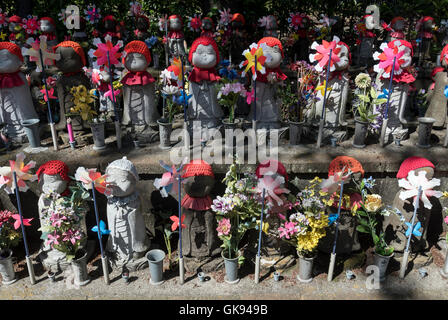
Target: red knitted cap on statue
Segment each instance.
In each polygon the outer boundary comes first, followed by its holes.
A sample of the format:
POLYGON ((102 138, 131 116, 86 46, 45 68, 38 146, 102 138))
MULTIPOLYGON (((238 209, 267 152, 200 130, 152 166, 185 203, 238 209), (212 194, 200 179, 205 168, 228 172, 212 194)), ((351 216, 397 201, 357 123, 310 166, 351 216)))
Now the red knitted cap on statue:
POLYGON ((427 167, 435 168, 434 164, 425 158, 421 157, 413 156, 404 160, 400 166, 399 170, 396 177, 399 179, 407 178, 409 172, 420 168, 427 167))
POLYGON ((219 52, 217 44, 213 38, 203 36, 198 38, 193 42, 193 43, 190 49, 189 55, 188 59, 191 64, 192 62, 193 54, 196 50, 199 45, 203 45, 206 46, 211 45, 215 52, 216 56, 216 60, 218 63, 219 59, 219 52))
POLYGON ((53 47, 54 52, 59 47, 70 47, 74 49, 74 50, 81 58, 83 65, 86 66, 86 60, 83 48, 82 49, 81 45, 76 42, 72 41, 64 41, 53 47))
POLYGON ((209 176, 214 177, 214 175, 211 167, 206 161, 202 160, 193 160, 189 162, 191 163, 186 164, 184 168, 184 173, 182 177, 182 178, 186 178, 196 176, 209 176))
POLYGON ((16 23, 20 23, 22 22, 22 18, 18 17, 20 16, 14 15, 12 16, 8 19, 9 22, 16 23))
POLYGON ((236 14, 233 14, 231 21, 236 21, 241 22, 244 26, 245 22, 245 19, 243 15, 239 13, 234 13, 236 14))
POLYGON ((447 64, 448 64, 448 43, 447 46, 446 44, 442 50, 440 57, 440 63, 443 63, 444 59, 447 64))
POLYGON ((256 174, 257 178, 260 178, 266 174, 270 172, 274 172, 283 176, 284 177, 286 184, 288 181, 288 177, 287 172, 284 166, 280 161, 274 160, 270 159, 272 160, 268 160, 261 163, 257 166, 255 174, 256 174))
POLYGON ((399 16, 395 17, 391 20, 391 25, 394 25, 396 22, 400 20, 405 21, 405 19, 403 17, 399 16))
POLYGON ((180 21, 181 22, 182 22, 182 18, 180 16, 176 15, 172 15, 170 16, 169 16, 168 20, 174 19, 178 18, 180 21))
POLYGON ((106 21, 116 21, 115 17, 112 15, 107 15, 103 18, 103 22, 106 21))
MULTIPOLYGON (((151 56, 150 51, 148 47, 143 41, 135 40, 130 42, 125 46, 124 50, 127 54, 134 53, 138 53, 142 54, 145 58, 148 64, 151 62, 151 56)), ((123 60, 123 64, 124 64, 125 58, 124 56, 123 60)))
POLYGON ((282 58, 284 57, 284 53, 282 44, 281 44, 280 40, 274 37, 265 37, 258 41, 258 45, 262 44, 260 43, 264 43, 266 44, 270 47, 278 46, 281 52, 282 56, 282 58))
POLYGON ((0 42, 0 50, 4 50, 5 49, 9 51, 11 53, 17 56, 21 61, 22 63, 24 60, 21 51, 20 47, 15 44, 16 43, 8 42, 0 42))
POLYGON ((445 70, 443 67, 435 67, 432 72, 431 75, 432 80, 436 80, 434 78, 437 73, 442 72, 445 70))
POLYGON ((38 21, 46 20, 44 21, 48 21, 54 26, 56 26, 55 21, 50 17, 43 17, 38 21))
POLYGON ((36 173, 39 181, 42 174, 53 175, 59 175, 62 179, 66 181, 70 181, 71 180, 68 175, 68 171, 69 169, 67 165, 62 161, 58 160, 52 160, 47 162, 40 166, 36 173))
POLYGON ((346 156, 339 156, 334 159, 330 162, 328 176, 332 176, 336 173, 341 172, 344 168, 344 173, 348 172, 348 168, 349 169, 354 173, 360 172, 364 177, 364 170, 360 162, 352 157, 346 156))

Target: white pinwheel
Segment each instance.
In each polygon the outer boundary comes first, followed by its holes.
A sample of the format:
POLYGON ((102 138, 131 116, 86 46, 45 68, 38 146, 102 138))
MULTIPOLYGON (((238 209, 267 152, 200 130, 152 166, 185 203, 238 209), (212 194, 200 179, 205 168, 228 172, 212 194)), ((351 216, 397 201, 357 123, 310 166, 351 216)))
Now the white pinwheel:
POLYGON ((274 200, 279 206, 283 205, 283 200, 278 195, 285 194, 289 194, 291 191, 281 186, 286 182, 283 176, 277 176, 274 180, 271 176, 267 175, 260 179, 259 180, 255 192, 262 194, 264 189, 266 194, 265 194, 268 204, 274 204, 274 200))
POLYGON ((414 170, 409 172, 407 179, 399 179, 399 186, 405 190, 400 192, 399 198, 404 201, 405 200, 412 197, 414 202, 417 197, 419 188, 421 185, 422 191, 421 199, 423 203, 425 208, 430 209, 433 207, 428 197, 440 197, 444 194, 442 192, 431 190, 435 187, 440 185, 440 179, 432 178, 434 179, 428 180, 426 177, 426 171, 420 171, 417 176, 414 170))
POLYGON ((32 47, 25 51, 25 55, 27 55, 30 57, 30 61, 35 61, 37 66, 36 71, 41 73, 42 69, 42 62, 46 66, 50 65, 54 65, 54 60, 60 60, 60 54, 53 53, 52 51, 48 50, 47 40, 47 36, 41 35, 38 40, 33 41, 35 40, 31 38, 26 42, 32 47), (42 61, 39 53, 41 52, 42 56, 42 61))

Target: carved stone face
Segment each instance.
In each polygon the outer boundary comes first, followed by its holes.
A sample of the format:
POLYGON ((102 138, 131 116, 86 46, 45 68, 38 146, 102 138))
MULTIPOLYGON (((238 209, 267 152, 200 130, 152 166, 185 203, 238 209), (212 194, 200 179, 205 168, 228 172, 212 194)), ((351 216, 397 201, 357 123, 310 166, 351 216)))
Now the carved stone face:
POLYGON ((4 50, 0 50, 0 73, 10 73, 18 71, 22 63, 18 57, 7 50, 3 49, 4 50))
POLYGON ((365 18, 365 25, 368 30, 372 30, 374 28, 375 24, 374 18, 373 16, 369 16, 365 18))
POLYGON ((346 46, 342 45, 338 46, 341 48, 339 55, 340 61, 335 63, 336 70, 339 71, 347 69, 349 66, 349 52, 346 46))
POLYGON ((210 194, 213 188, 215 181, 213 177, 207 176, 193 176, 195 177, 191 177, 184 179, 184 189, 187 194, 192 197, 204 197, 210 194))
POLYGON ((207 45, 205 46, 201 44, 200 43, 193 54, 193 56, 192 61, 193 65, 199 68, 211 68, 217 65, 217 59, 216 54, 212 46, 213 45, 207 45))
POLYGON ((112 195, 118 197, 125 197, 130 195, 134 193, 136 189, 136 181, 134 177, 127 171, 115 168, 110 168, 105 170, 107 175, 106 182, 109 183, 112 190, 112 195))
POLYGON ((267 46, 267 53, 273 58, 268 62, 267 60, 266 63, 265 63, 268 68, 276 68, 280 66, 282 60, 282 56, 280 48, 277 45, 273 47, 267 46))
POLYGON ((10 23, 8 28, 10 32, 14 33, 18 33, 23 29, 20 24, 16 23, 10 23))
POLYGON ((426 31, 431 31, 433 26, 433 24, 432 20, 428 20, 424 22, 423 25, 423 29, 426 31))
POLYGON ((239 21, 232 21, 231 24, 232 28, 235 29, 241 29, 243 27, 243 23, 239 21))
POLYGON ((202 22, 202 26, 204 30, 208 30, 207 31, 212 29, 213 26, 211 21, 207 20, 203 20, 202 22))
POLYGON ((81 58, 74 50, 73 48, 69 47, 59 47, 56 49, 56 53, 59 53, 61 57, 59 61, 58 59, 55 63, 58 69, 64 73, 75 72, 77 72, 82 69, 83 65, 81 58))
POLYGON ((394 30, 399 31, 403 30, 405 25, 405 24, 404 20, 398 20, 394 23, 393 28, 394 30))
POLYGON ((39 185, 42 191, 42 192, 47 194, 52 192, 60 194, 64 192, 67 189, 68 181, 63 180, 60 176, 61 175, 52 175, 42 174, 39 181, 39 185))
POLYGON ((126 56, 125 63, 126 68, 130 71, 134 72, 143 71, 147 68, 148 64, 143 54, 132 52, 126 56))
POLYGON ((277 24, 276 20, 274 16, 271 15, 267 17, 268 19, 267 30, 276 30, 277 28, 277 24))
POLYGON ((55 29, 53 25, 47 20, 41 20, 40 23, 40 31, 48 33, 51 33, 55 31, 55 29))
POLYGON ((116 23, 115 21, 111 20, 107 20, 104 22, 104 26, 106 30, 111 31, 115 31, 116 23))
POLYGON ((169 19, 169 26, 170 30, 176 31, 181 30, 182 26, 182 23, 179 18, 171 18, 173 19, 169 19))

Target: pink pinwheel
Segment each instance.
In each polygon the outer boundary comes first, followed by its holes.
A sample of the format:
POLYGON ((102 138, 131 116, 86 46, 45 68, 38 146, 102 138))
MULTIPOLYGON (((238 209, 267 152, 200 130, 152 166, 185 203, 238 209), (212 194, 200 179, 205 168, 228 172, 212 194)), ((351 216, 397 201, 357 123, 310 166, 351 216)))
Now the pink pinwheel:
POLYGON ((23 19, 23 27, 29 35, 30 34, 36 34, 39 27, 38 20, 36 16, 28 16, 28 19, 23 19))
MULTIPOLYGON (((114 102, 113 100, 111 87, 109 83, 108 88, 110 89, 104 93, 105 98, 106 97, 109 97, 110 100, 114 102)), ((114 93, 115 100, 118 95, 119 95, 121 91, 118 89, 113 91, 114 93)))
POLYGON ((17 184, 20 191, 25 192, 29 189, 25 182, 26 181, 33 181, 37 180, 37 176, 29 173, 30 169, 34 168, 36 162, 30 161, 26 166, 24 163, 25 156, 22 152, 16 155, 16 160, 14 161, 10 160, 10 166, 2 167, 0 169, 0 188, 5 186, 5 190, 8 194, 12 194, 15 188, 13 176, 13 172, 16 172, 17 178, 17 184))
POLYGON ((160 190, 162 197, 168 197, 168 193, 172 191, 178 194, 179 190, 178 185, 178 181, 181 177, 183 167, 187 160, 185 158, 178 169, 173 165, 171 167, 166 164, 162 161, 160 161, 160 165, 167 171, 162 176, 162 178, 158 178, 154 180, 154 186, 160 190))
POLYGON ((96 65, 100 66, 104 65, 110 67, 108 63, 107 53, 109 53, 109 57, 111 65, 116 65, 121 64, 119 60, 123 54, 119 51, 123 45, 122 40, 118 41, 116 45, 113 45, 111 36, 107 35, 105 38, 105 43, 102 43, 98 38, 94 39, 93 43, 97 46, 97 50, 94 52, 92 48, 89 52, 89 55, 97 58, 96 65))
MULTIPOLYGON (((17 229, 21 226, 20 214, 15 214, 11 216, 16 220, 14 223, 14 228, 17 229)), ((33 220, 33 218, 28 218, 30 219, 23 219, 23 225, 26 226, 31 226, 31 224, 29 222, 33 220)))
POLYGON ((230 13, 230 9, 224 9, 223 11, 219 10, 220 17, 219 24, 222 25, 226 26, 226 25, 230 24, 232 18, 232 14, 230 13))
POLYGON ((374 60, 381 60, 378 64, 374 66, 374 71, 380 74, 384 78, 389 78, 393 67, 394 69, 394 74, 398 75, 402 73, 404 68, 410 65, 412 61, 412 50, 409 46, 411 45, 407 41, 399 40, 395 40, 388 43, 384 43, 380 46, 381 52, 375 52, 373 56, 374 60), (395 59, 395 65, 393 66, 394 57, 395 59))
POLYGON ((201 18, 196 13, 194 16, 189 18, 188 27, 193 31, 198 32, 201 30, 202 22, 201 18))
POLYGON ((336 68, 335 63, 339 62, 340 60, 339 54, 342 48, 337 44, 341 41, 338 37, 334 36, 333 41, 329 42, 322 39, 322 45, 320 45, 316 42, 313 42, 311 48, 318 52, 309 55, 309 59, 311 63, 316 61, 318 62, 315 68, 318 72, 322 71, 327 67, 329 59, 330 51, 331 49, 332 51, 330 66, 330 71, 334 71, 336 68))
POLYGON ((283 204, 283 200, 278 195, 284 194, 288 194, 291 192, 282 186, 285 181, 284 177, 278 176, 274 179, 270 175, 265 175, 259 180, 257 185, 255 189, 255 192, 262 194, 264 188, 266 195, 266 199, 269 204, 281 206, 283 204))
POLYGON ((309 19, 307 15, 303 13, 299 13, 295 12, 297 13, 290 13, 290 17, 287 20, 290 25, 290 27, 295 28, 293 29, 298 30, 299 27, 304 28, 305 26, 305 20, 309 19))
POLYGON ((399 179, 399 186, 405 190, 400 192, 399 198, 404 201, 405 200, 412 197, 414 202, 418 195, 418 190, 421 185, 422 191, 421 199, 423 203, 425 208, 430 209, 433 207, 428 197, 434 197, 439 198, 444 194, 441 192, 432 190, 433 187, 440 185, 440 180, 435 178, 428 180, 426 177, 426 171, 420 171, 417 176, 414 171, 410 171, 408 175, 408 179, 399 179))
POLYGON ((323 180, 321 184, 320 183, 320 187, 323 192, 327 192, 331 194, 332 194, 337 191, 341 182, 343 182, 347 181, 350 177, 352 173, 350 169, 348 169, 348 171, 344 176, 345 166, 340 172, 336 172, 335 174, 331 176, 327 179, 323 180))
POLYGON ((54 88, 52 88, 48 89, 48 96, 47 98, 46 90, 44 89, 46 88, 42 89, 39 91, 43 94, 44 98, 44 101, 47 102, 49 97, 51 99, 57 99, 56 95, 55 97, 54 94, 54 88))
POLYGON ((165 31, 165 29, 168 25, 168 20, 167 15, 160 17, 159 20, 158 24, 160 32, 161 31, 165 31))
POLYGON ((136 1, 134 2, 130 2, 130 8, 129 13, 130 11, 131 16, 137 16, 141 15, 142 11, 142 7, 140 3, 136 1))
POLYGON ((101 16, 100 12, 101 10, 100 8, 96 8, 96 6, 91 4, 89 5, 88 5, 86 10, 84 10, 85 17, 87 21, 91 24, 97 23, 100 20, 101 16))
POLYGON ((52 234, 48 234, 47 237, 46 245, 51 245, 53 247, 55 245, 59 245, 59 241, 58 241, 60 237, 57 233, 56 231, 52 234))
POLYGON ((258 22, 260 27, 267 27, 268 23, 269 23, 269 19, 268 16, 264 16, 260 18, 259 17, 258 22))
POLYGON ((2 29, 2 28, 7 26, 8 25, 7 20, 7 14, 2 12, 2 10, 0 7, 0 29, 2 29))
MULTIPOLYGON (((176 216, 174 215, 170 217, 170 221, 171 219, 173 222, 172 227, 171 225, 171 230, 174 231, 179 227, 179 218, 176 216)), ((186 228, 186 225, 183 223, 185 219, 185 215, 183 215, 181 219, 181 225, 182 229, 186 228)))
POLYGON ((60 54, 53 53, 52 51, 48 49, 47 40, 47 36, 41 35, 38 39, 34 40, 33 38, 28 38, 27 43, 32 47, 25 50, 24 54, 29 56, 31 61, 35 61, 37 66, 36 71, 40 73, 43 67, 41 61, 40 53, 42 53, 42 57, 43 63, 46 66, 54 65, 54 61, 60 59, 60 54))
POLYGON ((107 175, 101 175, 101 173, 96 171, 96 169, 86 169, 83 167, 79 167, 75 174, 75 179, 83 184, 83 187, 89 191, 92 187, 92 182, 94 182, 95 189, 99 192, 106 195, 111 195, 111 189, 107 186, 106 179, 107 175))

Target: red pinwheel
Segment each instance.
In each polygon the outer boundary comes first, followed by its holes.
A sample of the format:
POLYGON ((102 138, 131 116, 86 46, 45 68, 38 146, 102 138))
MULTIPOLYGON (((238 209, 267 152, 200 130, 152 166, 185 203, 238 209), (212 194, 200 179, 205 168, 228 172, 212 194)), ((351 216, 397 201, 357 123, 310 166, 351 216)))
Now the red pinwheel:
POLYGON ((322 40, 322 44, 320 46, 316 41, 311 45, 311 49, 316 50, 317 52, 309 55, 310 62, 312 63, 316 61, 318 62, 314 69, 320 72, 324 70, 328 64, 330 52, 332 50, 330 65, 330 71, 334 71, 336 69, 335 64, 340 61, 339 54, 342 48, 338 44, 340 40, 338 37, 334 36, 333 41, 329 42, 325 40, 322 40))
POLYGON ((111 36, 107 35, 105 38, 105 43, 102 43, 98 38, 94 39, 93 43, 97 46, 97 50, 94 52, 92 48, 89 52, 89 55, 97 58, 96 63, 99 66, 105 65, 109 67, 107 53, 109 53, 109 57, 111 65, 116 65, 120 63, 120 58, 122 57, 122 53, 119 50, 123 45, 122 41, 118 41, 116 45, 113 45, 111 36))
POLYGON ((412 48, 411 50, 410 45, 407 41, 399 40, 395 40, 388 43, 384 43, 380 46, 381 52, 374 52, 373 59, 381 61, 376 65, 374 67, 374 71, 380 74, 384 78, 389 78, 392 71, 392 66, 394 69, 394 75, 398 75, 402 73, 404 68, 410 65, 412 61, 412 48), (393 66, 394 57, 395 59, 395 65, 393 66))
MULTIPOLYGON (((170 217, 170 221, 171 219, 173 222, 172 227, 171 225, 171 230, 174 231, 179 227, 179 217, 178 217, 174 215, 170 217)), ((186 228, 186 225, 183 223, 185 219, 185 215, 183 215, 181 219, 181 225, 182 229, 186 228)))

